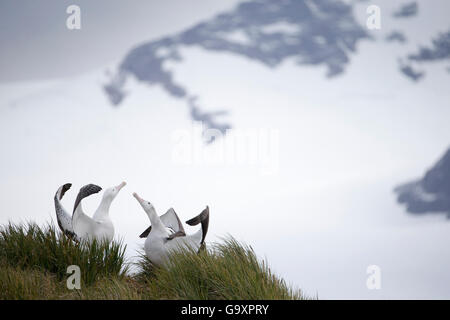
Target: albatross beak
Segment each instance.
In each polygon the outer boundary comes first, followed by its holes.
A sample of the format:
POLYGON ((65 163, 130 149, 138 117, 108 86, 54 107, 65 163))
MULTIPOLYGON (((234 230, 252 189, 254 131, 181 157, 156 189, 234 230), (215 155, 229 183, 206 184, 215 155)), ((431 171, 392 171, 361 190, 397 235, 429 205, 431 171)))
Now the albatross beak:
POLYGON ((133 193, 133 196, 137 199, 138 203, 139 201, 140 203, 144 201, 137 193, 133 193))
POLYGON ((124 181, 116 187, 119 191, 126 185, 126 182, 124 181))

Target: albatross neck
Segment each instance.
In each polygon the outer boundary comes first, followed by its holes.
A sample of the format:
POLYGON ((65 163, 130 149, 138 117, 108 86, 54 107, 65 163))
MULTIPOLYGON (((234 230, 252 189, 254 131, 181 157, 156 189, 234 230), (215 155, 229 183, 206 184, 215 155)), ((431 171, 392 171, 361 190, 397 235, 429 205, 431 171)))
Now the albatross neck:
POLYGON ((155 208, 151 208, 147 210, 145 210, 150 220, 152 227, 156 229, 163 230, 165 229, 163 224, 161 221, 160 217, 159 217, 154 209, 155 208))
POLYGON ((113 199, 108 197, 109 198, 103 198, 95 214, 96 218, 100 218, 109 217, 109 210, 113 199))

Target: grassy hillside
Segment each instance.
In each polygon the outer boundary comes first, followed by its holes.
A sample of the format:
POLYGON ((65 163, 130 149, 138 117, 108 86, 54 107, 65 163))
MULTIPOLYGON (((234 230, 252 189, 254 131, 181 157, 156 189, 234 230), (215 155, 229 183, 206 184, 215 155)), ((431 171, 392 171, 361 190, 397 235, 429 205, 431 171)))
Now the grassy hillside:
POLYGON ((303 299, 301 292, 290 288, 283 280, 272 273, 266 262, 259 260, 251 247, 239 243, 232 238, 224 240, 222 244, 214 244, 198 253, 187 250, 173 254, 166 268, 153 267, 145 256, 141 255, 136 264, 139 272, 131 274, 129 270, 130 265, 124 259, 126 247, 121 243, 86 243, 76 244, 56 230, 55 226, 49 225, 42 228, 33 223, 23 225, 9 224, 0 228, 0 299, 303 299), (69 274, 66 273, 68 265, 76 265, 80 267, 81 275, 81 289, 68 290, 66 283, 69 274))

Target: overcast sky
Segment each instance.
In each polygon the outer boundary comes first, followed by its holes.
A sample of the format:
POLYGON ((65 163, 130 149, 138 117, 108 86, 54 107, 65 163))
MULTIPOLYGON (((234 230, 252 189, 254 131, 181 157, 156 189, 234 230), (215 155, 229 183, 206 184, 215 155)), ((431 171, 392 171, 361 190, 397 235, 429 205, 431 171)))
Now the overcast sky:
POLYGON ((117 62, 132 47, 141 42, 177 32, 199 21, 210 17, 219 11, 230 8, 239 1, 201 0, 190 1, 170 0, 159 1, 137 0, 124 1, 118 0, 98 0, 94 1, 72 0, 19 0, 1 0, 0 5, 0 82, 4 82, 69 76, 82 73, 106 64, 117 62), (67 30, 66 25, 67 14, 65 9, 72 4, 78 4, 81 9, 82 30, 67 30))
MULTIPOLYGON (((65 77, 83 73, 105 65, 117 63, 129 49, 141 43, 178 32, 200 21, 209 19, 217 13, 231 9, 241 1, 235 0, 167 0, 163 1, 147 0, 98 0, 94 1, 82 0, 19 0, 1 0, 0 5, 0 82, 4 82, 65 77), (81 7, 82 30, 67 30, 66 25, 67 14, 66 8, 73 3, 81 7)), ((408 26, 410 33, 415 35, 413 39, 407 39, 414 44, 423 44, 423 40, 429 40, 429 33, 444 20, 448 20, 447 15, 450 9, 450 1, 432 0, 428 6, 419 6, 419 15, 413 18, 417 23, 408 26)), ((401 5, 412 1, 380 2, 384 30, 392 26, 385 25, 387 16, 401 5)), ((367 16, 364 5, 357 7, 356 18, 364 23, 367 16)), ((400 28, 408 23, 408 19, 397 19, 396 22, 400 28)))
MULTIPOLYGON (((280 170, 272 176, 261 175, 258 167, 242 164, 212 166, 199 164, 181 165, 173 161, 173 132, 192 129, 188 110, 183 100, 174 99, 158 86, 130 80, 126 98, 121 106, 113 109, 102 88, 105 66, 116 66, 129 50, 140 43, 182 31, 200 21, 232 7, 237 1, 224 0, 112 1, 68 1, 2 0, 0 4, 0 143, 2 150, 0 161, 0 224, 32 220, 42 223, 54 217, 53 194, 61 184, 72 181, 73 187, 62 200, 70 212, 79 187, 90 182, 109 188, 125 179, 128 183, 110 209, 118 237, 124 237, 130 254, 143 242, 138 237, 149 221, 131 194, 134 190, 154 203, 159 213, 174 206, 183 221, 198 213, 207 203, 211 208, 211 222, 208 242, 229 234, 252 245, 261 257, 266 257, 277 273, 312 295, 318 293, 320 298, 450 298, 449 222, 443 215, 411 216, 397 203, 393 189, 396 185, 419 177, 442 156, 450 141, 449 76, 444 62, 423 65, 426 75, 422 82, 414 82, 401 74, 397 60, 425 45, 440 31, 449 30, 450 1, 420 0, 418 17, 393 20, 392 13, 403 1, 379 0, 383 14, 382 30, 370 32, 376 41, 365 41, 351 54, 344 74, 332 79, 326 78, 324 66, 299 66, 290 60, 273 69, 237 55, 207 51, 193 45, 180 48, 184 61, 173 66, 175 79, 199 96, 199 103, 228 110, 235 129, 277 129, 280 135, 276 156, 280 170), (383 290, 371 291, 366 288, 366 267, 372 264, 380 265, 383 273, 383 290), (74 2, 81 7, 82 30, 70 32, 66 27, 66 7, 74 2), (406 44, 384 42, 385 34, 398 29, 409 37, 406 44)), ((355 19, 365 26, 367 1, 355 7, 355 19)), ((101 197, 97 195, 86 200, 86 212, 92 213, 101 197)), ((206 156, 221 144, 207 147, 199 143, 206 156)), ((192 135, 192 141, 200 143, 200 135, 192 135)))

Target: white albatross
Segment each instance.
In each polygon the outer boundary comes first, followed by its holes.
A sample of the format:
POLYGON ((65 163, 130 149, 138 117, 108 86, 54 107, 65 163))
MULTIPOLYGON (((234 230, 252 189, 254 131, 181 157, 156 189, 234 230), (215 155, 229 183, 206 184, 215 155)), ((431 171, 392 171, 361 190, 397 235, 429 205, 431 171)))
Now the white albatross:
POLYGON ((153 264, 158 265, 164 264, 167 260, 169 253, 176 250, 187 248, 198 251, 204 242, 207 233, 209 222, 209 208, 208 206, 197 216, 185 222, 192 226, 201 223, 201 228, 195 233, 191 235, 186 235, 182 224, 173 208, 169 209, 164 215, 158 216, 152 204, 133 193, 134 196, 147 214, 152 225, 139 236, 142 238, 146 237, 144 248, 146 255, 153 264))
POLYGON ((114 227, 112 221, 109 216, 110 205, 120 191, 127 183, 123 182, 117 186, 109 188, 104 191, 103 197, 98 208, 95 212, 92 218, 86 215, 83 211, 81 201, 85 198, 93 194, 100 192, 102 188, 93 184, 88 184, 81 188, 76 199, 72 216, 71 217, 61 204, 62 198, 67 190, 71 187, 70 183, 64 185, 59 188, 54 197, 55 207, 58 225, 63 232, 65 234, 78 242, 82 240, 92 241, 93 239, 111 241, 114 236, 114 227))

